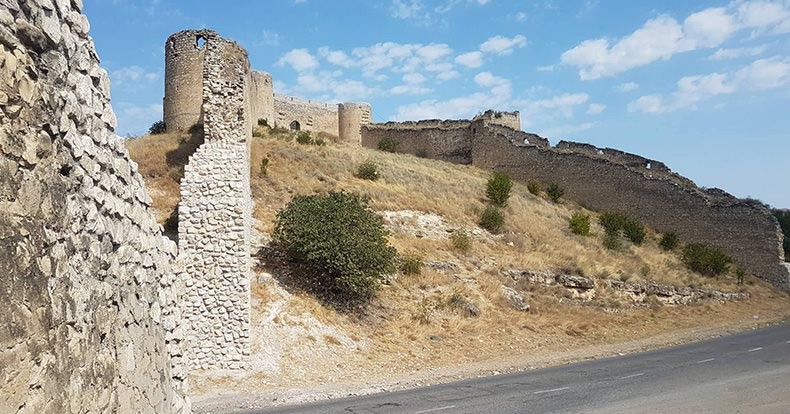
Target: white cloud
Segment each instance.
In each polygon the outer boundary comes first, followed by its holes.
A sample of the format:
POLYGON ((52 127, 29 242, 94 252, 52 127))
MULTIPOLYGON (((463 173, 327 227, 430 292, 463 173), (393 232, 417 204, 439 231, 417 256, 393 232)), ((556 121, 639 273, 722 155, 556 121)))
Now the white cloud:
POLYGON ((714 73, 703 75, 682 77, 677 83, 677 90, 668 96, 657 94, 643 96, 628 104, 629 112, 640 112, 656 114, 671 112, 682 109, 695 109, 698 102, 717 96, 731 94, 737 92, 757 91, 780 88, 790 85, 790 58, 775 57, 767 59, 760 59, 730 74, 714 73))
POLYGON ((460 55, 455 58, 455 62, 461 65, 471 68, 477 68, 483 65, 483 56, 482 52, 478 51, 474 51, 466 53, 460 55))
POLYGON ((261 35, 259 39, 253 42, 253 45, 258 47, 273 46, 278 46, 280 43, 281 37, 278 33, 267 30, 264 30, 261 35))
POLYGON ((294 49, 288 52, 278 60, 277 65, 280 66, 288 65, 298 72, 301 72, 314 69, 319 66, 318 60, 306 49, 294 49))
POLYGON ((430 15, 425 10, 420 0, 393 0, 390 9, 390 13, 393 18, 402 19, 416 19, 421 20, 428 19, 430 15))
POLYGON ((634 82, 627 82, 619 84, 616 88, 617 90, 621 92, 629 92, 635 90, 639 88, 639 84, 638 84, 634 82))
POLYGON ((346 68, 354 67, 354 62, 345 52, 341 51, 335 51, 331 50, 327 47, 321 47, 318 51, 319 55, 325 58, 329 63, 346 68))
POLYGON ((114 111, 117 116, 118 125, 117 132, 121 136, 130 135, 141 135, 147 132, 148 128, 156 121, 162 120, 163 112, 162 104, 147 104, 139 105, 126 102, 113 103, 114 111))
POLYGON ((503 77, 496 76, 489 72, 480 72, 474 78, 474 82, 483 87, 490 88, 491 94, 496 97, 505 99, 510 96, 511 90, 511 82, 503 77))
POLYGON ((528 17, 527 13, 523 12, 524 11, 519 11, 514 15, 514 19, 519 22, 524 22, 527 18, 528 17))
POLYGON ((572 94, 566 93, 554 97, 535 100, 527 100, 517 101, 516 104, 523 109, 521 111, 527 119, 535 117, 539 115, 548 118, 554 118, 558 116, 569 118, 573 116, 576 107, 587 103, 590 97, 585 93, 576 93, 572 94))
POLYGON ((432 92, 433 90, 429 88, 424 87, 414 84, 408 84, 396 86, 390 89, 389 92, 394 95, 423 95, 432 92))
POLYGON ((436 75, 437 79, 444 81, 445 81, 457 78, 460 76, 460 73, 454 70, 450 70, 450 71, 441 72, 436 75))
POLYGON ((419 84, 425 82, 426 80, 425 76, 419 73, 408 73, 403 76, 403 81, 407 84, 412 84, 410 85, 419 84))
POLYGON ((442 58, 452 53, 452 49, 446 44, 435 44, 431 44, 419 47, 416 51, 416 55, 420 57, 427 62, 432 62, 442 58))
POLYGON ((579 68, 579 75, 582 80, 588 80, 611 76, 660 60, 666 60, 676 54, 704 48, 717 47, 739 30, 750 28, 762 33, 766 31, 778 33, 790 28, 790 2, 745 1, 737 0, 724 7, 709 8, 690 15, 681 23, 669 16, 662 15, 647 21, 643 26, 632 33, 614 42, 604 38, 586 40, 561 55, 561 63, 579 68))
POLYGON ((734 48, 720 48, 709 57, 710 60, 715 60, 719 61, 721 60, 736 59, 742 57, 750 57, 759 55, 765 52, 769 48, 763 44, 762 46, 734 48))
POLYGON ((132 65, 115 70, 110 72, 110 76, 113 86, 120 86, 127 83, 138 83, 143 81, 148 82, 157 81, 160 77, 159 73, 148 71, 137 65, 132 65))
POLYGON ((526 45, 526 38, 522 35, 517 35, 512 38, 506 37, 499 35, 490 38, 480 45, 480 52, 502 55, 510 54, 516 48, 520 48, 526 45))
POLYGON ((296 84, 290 87, 282 83, 275 84, 275 91, 278 93, 290 94, 328 102, 337 102, 361 100, 366 100, 377 94, 377 89, 369 86, 361 81, 341 78, 342 74, 338 71, 321 71, 317 73, 306 72, 300 73, 297 77, 296 84))
POLYGON ((596 115, 601 113, 606 109, 606 105, 605 104, 595 103, 591 103, 588 107, 588 108, 586 113, 590 115, 596 115))

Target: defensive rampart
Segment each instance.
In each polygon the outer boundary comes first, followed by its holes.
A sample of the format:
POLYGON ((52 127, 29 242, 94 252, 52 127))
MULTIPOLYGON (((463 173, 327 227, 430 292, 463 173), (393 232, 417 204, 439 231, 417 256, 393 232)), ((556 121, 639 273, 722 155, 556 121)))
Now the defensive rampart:
POLYGON ((216 36, 206 42, 203 82, 203 128, 205 143, 190 157, 181 182, 181 200, 179 206, 179 255, 186 268, 186 295, 184 303, 184 318, 187 328, 187 352, 191 368, 243 368, 250 351, 250 274, 250 224, 252 207, 249 178, 250 112, 248 95, 251 90, 248 83, 250 68, 246 51, 235 43, 216 36))
POLYGON ((171 268, 176 252, 176 245, 163 237, 151 210, 151 202, 135 163, 131 161, 120 139, 113 133, 116 123, 110 102, 108 73, 99 67, 95 49, 88 33, 89 25, 78 1, 32 1, 0 0, 0 228, 0 301, 3 311, 0 320, 0 413, 188 413, 181 343, 180 285, 171 268))
POLYGON ((781 245, 782 237, 779 225, 766 206, 758 202, 739 199, 718 189, 702 190, 691 181, 673 172, 662 163, 618 150, 602 149, 586 144, 563 142, 556 147, 550 147, 544 138, 492 123, 486 118, 477 118, 473 121, 428 121, 376 124, 362 126, 362 145, 375 149, 382 138, 393 138, 399 142, 397 151, 456 163, 471 164, 482 168, 505 172, 522 181, 538 180, 545 184, 556 183, 566 189, 566 197, 594 210, 620 211, 643 221, 659 231, 674 231, 686 242, 703 242, 721 248, 733 257, 737 264, 780 287, 790 288, 787 267, 783 265, 784 254, 781 245))
POLYGON ((322 132, 337 136, 338 134, 338 110, 337 105, 307 100, 275 94, 274 101, 275 125, 281 127, 293 130, 297 130, 313 132, 322 132))

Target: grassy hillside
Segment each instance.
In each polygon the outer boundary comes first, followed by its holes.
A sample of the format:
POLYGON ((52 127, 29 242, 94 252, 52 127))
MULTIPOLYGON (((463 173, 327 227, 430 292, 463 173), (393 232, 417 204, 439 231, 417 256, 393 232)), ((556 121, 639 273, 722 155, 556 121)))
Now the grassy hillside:
MULTIPOLYGON (((440 368, 556 353, 598 344, 623 342, 676 330, 733 326, 753 322, 754 315, 773 320, 787 315, 788 297, 749 277, 747 285, 738 287, 732 274, 710 279, 687 270, 676 253, 666 253, 658 245, 659 236, 649 230, 645 241, 640 247, 625 242, 622 251, 611 251, 602 246, 603 232, 593 214, 592 236, 575 236, 568 227, 568 217, 584 208, 567 201, 557 204, 530 194, 524 184, 516 183, 505 213, 504 233, 494 237, 475 225, 486 203, 484 195, 489 172, 470 167, 333 143, 323 146, 297 144, 291 134, 260 131, 263 137, 253 138, 251 172, 256 224, 259 233, 271 234, 276 211, 286 205, 294 195, 344 190, 369 196, 374 209, 401 220, 389 220, 394 231, 389 240, 402 254, 413 254, 438 263, 415 276, 402 276, 383 289, 364 314, 344 314, 288 284, 288 277, 269 265, 263 256, 253 283, 253 368, 249 373, 231 378, 210 374, 193 382, 197 394, 209 393, 214 385, 235 387, 240 391, 285 386, 303 386, 383 378, 440 368), (565 270, 597 279, 650 280, 681 286, 691 285, 732 291, 744 289, 753 295, 750 301, 731 303, 705 302, 691 306, 664 306, 634 307, 625 299, 602 288, 594 299, 581 305, 560 289, 518 283, 500 274, 502 269, 565 270), (500 295, 502 285, 516 289, 531 303, 530 313, 514 310, 500 295), (466 252, 455 249, 447 236, 452 229, 465 229, 472 237, 472 247, 466 252), (359 164, 370 160, 378 166, 380 178, 374 182, 354 177, 359 164), (458 305, 458 297, 480 308, 480 316, 472 317, 458 305), (269 159, 264 175, 260 167, 264 159, 269 159)), ((127 145, 147 183, 162 223, 171 215, 178 201, 178 184, 186 158, 199 142, 186 136, 160 135, 128 140, 127 145)))

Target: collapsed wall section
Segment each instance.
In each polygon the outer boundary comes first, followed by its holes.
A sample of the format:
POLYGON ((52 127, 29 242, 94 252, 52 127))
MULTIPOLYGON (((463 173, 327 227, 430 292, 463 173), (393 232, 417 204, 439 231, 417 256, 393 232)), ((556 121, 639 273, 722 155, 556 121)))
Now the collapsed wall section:
POLYGON ((3 0, 0 9, 0 183, 0 301, 3 307, 0 329, 0 403, 1 413, 186 413, 190 411, 182 363, 179 296, 182 289, 171 268, 176 246, 164 237, 152 213, 151 202, 142 179, 119 138, 113 132, 117 123, 110 104, 108 73, 99 67, 94 46, 88 34, 89 24, 80 9, 81 2, 3 0))
POLYGON ((648 170, 631 168, 627 163, 615 162, 615 155, 629 162, 636 160, 635 156, 627 157, 625 153, 614 154, 611 158, 591 155, 585 152, 572 152, 523 144, 517 134, 484 127, 475 135, 472 156, 474 165, 482 168, 505 172, 522 181, 538 180, 544 183, 557 183, 566 190, 566 196, 591 209, 601 211, 609 210, 622 212, 643 221, 660 232, 674 231, 686 242, 701 242, 719 247, 733 257, 737 264, 779 287, 790 288, 787 272, 782 265, 781 231, 776 220, 763 204, 738 199, 720 190, 703 190, 691 185, 680 185, 683 181, 670 176, 666 171, 654 174, 648 170))
POLYGON ((321 132, 336 136, 338 135, 338 107, 335 105, 274 94, 274 105, 275 125, 287 129, 312 132, 321 132))
POLYGON ((421 157, 435 159, 462 164, 472 164, 472 139, 473 133, 470 120, 427 120, 415 122, 389 122, 381 124, 362 125, 361 130, 361 142, 363 147, 377 148, 380 141, 384 139, 391 139, 397 142, 396 152, 413 154, 421 157))
POLYGON ((191 156, 181 183, 181 201, 179 205, 179 253, 187 272, 184 318, 188 327, 187 340, 188 357, 191 368, 243 368, 250 353, 250 226, 252 206, 249 177, 249 130, 250 126, 248 97, 249 63, 246 51, 235 43, 218 37, 206 43, 203 86, 203 103, 205 143, 191 156))

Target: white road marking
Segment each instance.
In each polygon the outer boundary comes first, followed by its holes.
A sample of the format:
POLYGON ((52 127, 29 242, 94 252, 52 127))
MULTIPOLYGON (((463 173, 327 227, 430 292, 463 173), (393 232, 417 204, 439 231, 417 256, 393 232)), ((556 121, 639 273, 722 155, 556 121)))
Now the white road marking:
POLYGON ((454 408, 455 408, 455 405, 450 405, 452 406, 447 406, 434 408, 425 410, 417 411, 416 410, 415 414, 419 414, 432 412, 449 409, 454 408))
POLYGON ((563 387, 559 388, 552 389, 546 390, 536 391, 532 394, 539 394, 548 393, 566 390, 570 388, 568 387, 563 387))
POLYGON ((644 373, 638 373, 636 374, 629 375, 621 377, 619 378, 621 379, 627 379, 642 376, 646 374, 644 373))
POLYGON ((763 349, 762 347, 759 347, 755 348, 748 350, 749 353, 754 352, 759 351, 763 349))
POLYGON ((713 361, 716 359, 714 358, 709 358, 707 359, 702 360, 696 362, 699 364, 713 361))

